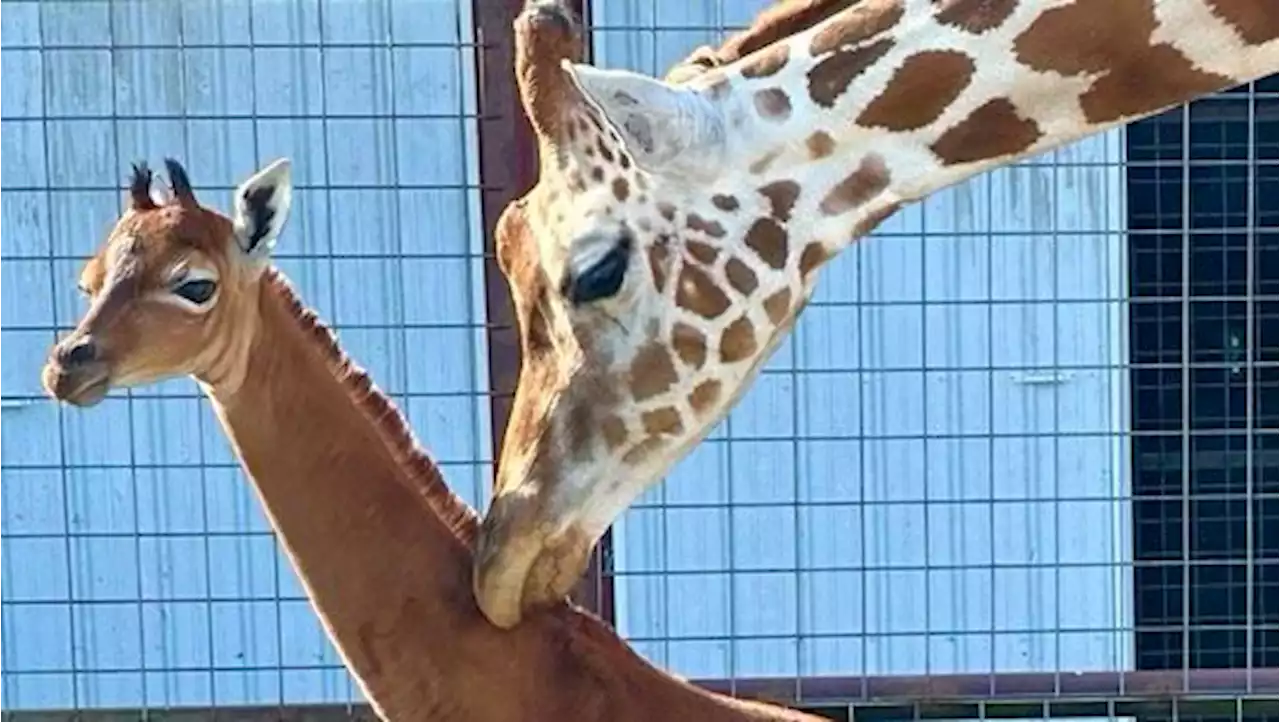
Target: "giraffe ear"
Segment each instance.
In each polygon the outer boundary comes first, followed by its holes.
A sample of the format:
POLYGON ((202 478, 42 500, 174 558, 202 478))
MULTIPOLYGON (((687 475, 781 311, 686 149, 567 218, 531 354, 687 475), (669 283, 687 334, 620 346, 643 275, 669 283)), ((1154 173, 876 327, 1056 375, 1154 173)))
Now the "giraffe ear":
POLYGON ((704 178, 721 168, 719 160, 725 145, 724 123, 720 111, 704 95, 695 90, 678 87, 632 71, 597 68, 564 60, 562 67, 586 99, 599 108, 618 132, 639 166, 655 174, 674 174, 704 178))
POLYGON ((245 181, 236 189, 233 200, 233 227, 237 244, 251 259, 264 259, 269 255, 287 219, 291 205, 292 188, 291 177, 291 162, 286 158, 279 158, 245 181))

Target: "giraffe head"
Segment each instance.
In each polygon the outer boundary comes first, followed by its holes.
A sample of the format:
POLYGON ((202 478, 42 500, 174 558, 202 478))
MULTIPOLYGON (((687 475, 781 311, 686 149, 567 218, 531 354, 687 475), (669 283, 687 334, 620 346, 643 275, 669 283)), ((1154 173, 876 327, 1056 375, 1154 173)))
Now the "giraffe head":
POLYGON ((90 306, 73 331, 52 348, 42 372, 42 384, 52 397, 82 407, 98 403, 112 388, 130 387, 188 374, 210 383, 235 384, 243 374, 248 346, 256 327, 258 286, 270 252, 288 216, 291 200, 290 162, 281 158, 252 176, 234 191, 232 218, 198 204, 184 168, 175 160, 164 161, 170 180, 167 197, 157 200, 152 193, 152 175, 145 165, 134 165, 126 209, 97 252, 86 262, 80 277, 80 287, 90 306))
MULTIPOLYGON (((788 246, 788 229, 800 186, 789 180, 735 179, 748 171, 725 137, 734 117, 721 103, 715 77, 694 72, 687 87, 635 74, 571 64, 582 52, 574 17, 558 4, 546 2, 527 8, 516 21, 517 72, 523 103, 538 140, 541 163, 539 184, 505 209, 495 229, 498 260, 510 284, 521 337, 522 367, 476 562, 476 596, 488 619, 505 628, 518 623, 524 611, 562 597, 579 579, 592 547, 611 522, 646 488, 654 484, 721 419, 789 327, 807 292, 800 275, 801 254, 788 246)), ((803 262, 813 266, 818 258, 810 250, 803 262)))

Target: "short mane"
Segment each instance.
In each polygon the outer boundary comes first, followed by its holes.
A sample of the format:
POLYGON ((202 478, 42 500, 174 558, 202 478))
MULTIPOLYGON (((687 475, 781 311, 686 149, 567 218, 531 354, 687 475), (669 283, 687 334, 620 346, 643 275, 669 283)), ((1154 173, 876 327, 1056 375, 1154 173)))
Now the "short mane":
POLYGON ((285 275, 273 266, 265 272, 264 281, 275 295, 286 303, 299 327, 313 338, 328 360, 330 370, 341 382, 359 409, 379 429, 379 435, 394 458, 415 486, 414 491, 420 494, 437 517, 469 548, 473 548, 479 528, 478 514, 446 484, 436 463, 418 442, 401 412, 364 369, 357 365, 341 348, 335 334, 311 309, 304 305, 285 275))

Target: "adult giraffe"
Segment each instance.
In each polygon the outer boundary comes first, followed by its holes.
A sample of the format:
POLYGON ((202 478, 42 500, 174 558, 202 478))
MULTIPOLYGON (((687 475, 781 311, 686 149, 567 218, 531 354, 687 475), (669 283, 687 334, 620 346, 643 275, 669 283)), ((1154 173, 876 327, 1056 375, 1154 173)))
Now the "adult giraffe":
POLYGON ((582 50, 575 20, 561 2, 532 2, 516 22, 516 73, 525 110, 539 142, 540 176, 536 187, 506 208, 496 228, 498 259, 510 283, 522 340, 522 369, 476 560, 475 595, 486 616, 497 626, 514 627, 527 609, 562 597, 578 579, 593 543, 632 501, 669 471, 740 399, 810 298, 821 265, 904 205, 990 169, 1277 71, 1277 3, 1269 0, 875 0, 794 3, 789 17, 805 29, 741 48, 746 54, 718 67, 718 54, 704 51, 671 73, 682 84, 577 64, 582 50))
POLYGON ((463 720, 578 721, 718 720, 744 722, 817 720, 793 710, 716 695, 665 674, 641 658, 597 619, 564 603, 516 631, 497 630, 482 617, 471 594, 472 546, 479 526, 476 514, 447 488, 436 466, 416 442, 396 407, 339 348, 333 335, 300 300, 268 257, 290 211, 289 161, 280 159, 244 182, 233 194, 233 218, 198 204, 182 166, 169 160, 170 200, 158 204, 151 194, 151 173, 137 166, 131 184, 129 206, 81 274, 81 286, 92 302, 74 330, 52 349, 41 378, 51 396, 81 407, 97 404, 111 388, 134 387, 181 375, 193 375, 209 398, 327 632, 380 717, 390 722, 463 720))

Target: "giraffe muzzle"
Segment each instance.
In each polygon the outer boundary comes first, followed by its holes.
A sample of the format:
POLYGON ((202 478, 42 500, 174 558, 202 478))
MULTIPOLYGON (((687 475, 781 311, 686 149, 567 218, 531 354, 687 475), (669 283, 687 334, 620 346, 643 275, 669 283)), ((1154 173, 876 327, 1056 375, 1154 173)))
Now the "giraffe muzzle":
POLYGON ((571 525, 558 531, 563 526, 542 517, 538 500, 517 492, 495 497, 483 522, 474 560, 473 591, 482 614, 494 625, 503 629, 514 628, 529 614, 562 602, 580 578, 588 563, 594 538, 571 525))

